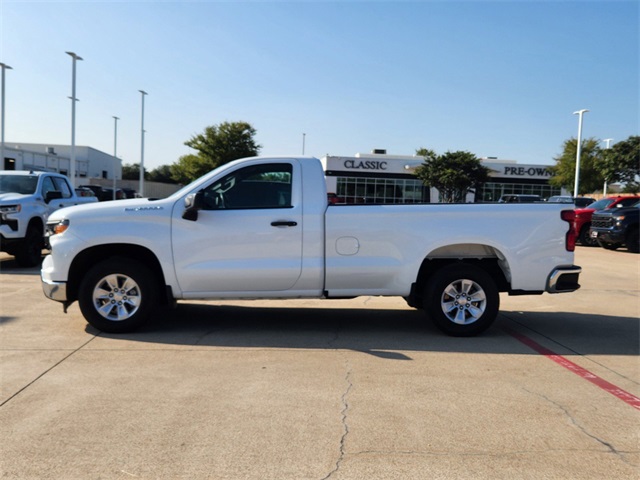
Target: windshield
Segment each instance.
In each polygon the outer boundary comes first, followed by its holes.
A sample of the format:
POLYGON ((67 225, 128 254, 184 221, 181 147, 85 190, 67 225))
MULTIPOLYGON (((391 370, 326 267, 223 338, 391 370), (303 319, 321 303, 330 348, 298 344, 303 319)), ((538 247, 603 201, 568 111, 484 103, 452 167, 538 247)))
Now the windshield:
POLYGON ((612 199, 601 199, 589 205, 588 206, 587 208, 598 210, 602 210, 607 208, 614 200, 612 199))
POLYGON ((0 193, 34 194, 36 190, 38 181, 38 176, 28 175, 0 175, 0 193))

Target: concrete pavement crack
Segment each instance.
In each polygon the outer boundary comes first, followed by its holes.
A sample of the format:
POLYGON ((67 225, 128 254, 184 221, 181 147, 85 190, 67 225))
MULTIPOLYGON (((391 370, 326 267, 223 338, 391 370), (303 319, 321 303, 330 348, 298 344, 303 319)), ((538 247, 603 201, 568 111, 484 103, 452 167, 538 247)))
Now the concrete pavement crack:
POLYGON ((532 392, 525 388, 522 388, 528 393, 542 398, 553 405, 562 410, 571 423, 571 424, 588 437, 594 440, 603 446, 608 449, 609 453, 612 453, 625 463, 632 466, 637 466, 630 462, 626 459, 624 453, 616 449, 613 445, 591 433, 582 425, 576 419, 566 407, 546 396, 540 393, 532 392))
POLYGON ((343 430, 339 444, 339 456, 335 464, 335 467, 324 477, 320 480, 328 480, 339 470, 345 455, 345 447, 346 439, 349 433, 348 416, 349 407, 348 396, 353 386, 351 378, 352 376, 352 368, 347 360, 347 372, 345 378, 347 386, 341 397, 341 402, 343 407, 341 411, 341 422, 343 430))
POLYGON ((60 365, 91 342, 101 334, 99 333, 95 335, 87 341, 64 357, 53 365, 44 371, 30 382, 17 391, 0 404, 0 407, 2 407, 15 398, 47 374, 60 365))

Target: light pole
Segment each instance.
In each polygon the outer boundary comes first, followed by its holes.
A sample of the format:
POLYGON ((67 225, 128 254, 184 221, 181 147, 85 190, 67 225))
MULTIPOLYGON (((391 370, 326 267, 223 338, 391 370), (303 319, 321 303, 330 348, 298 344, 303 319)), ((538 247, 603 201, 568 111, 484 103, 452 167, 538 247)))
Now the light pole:
POLYGON ((5 80, 5 70, 13 68, 3 63, 0 63, 0 68, 2 69, 1 80, 1 99, 2 105, 1 109, 0 142, 0 159, 2 163, 0 166, 1 169, 4 169, 5 155, 4 156, 5 142, 5 80))
MULTIPOLYGON (((605 175, 605 177, 603 189, 603 197, 606 197, 607 191, 607 179, 605 175)), ((607 138, 609 139, 604 139, 603 142, 606 142, 606 149, 607 151, 610 147, 610 143, 613 139, 611 138, 607 138)))
POLYGON ((305 147, 306 133, 303 133, 302 136, 302 154, 304 157, 305 153, 305 147))
POLYGON ((141 93, 142 101, 141 128, 141 159, 140 163, 139 184, 139 192, 142 197, 144 197, 144 138, 145 134, 144 125, 144 104, 145 96, 148 95, 146 91, 140 90, 138 91, 141 93))
POLYGON ((578 111, 572 113, 575 115, 579 115, 579 122, 577 143, 576 162, 575 180, 574 189, 574 198, 578 196, 579 184, 580 163, 581 149, 582 124, 583 118, 583 114, 589 111, 588 109, 582 109, 578 111))
POLYGON ((116 177, 117 161, 118 163, 117 156, 117 124, 119 117, 113 115, 114 121, 114 154, 113 177, 113 200, 116 200, 116 177))
POLYGON ((76 97, 76 62, 83 59, 74 52, 65 52, 72 57, 72 96, 68 98, 72 99, 72 116, 71 120, 72 124, 71 133, 71 147, 70 170, 69 178, 74 189, 76 184, 75 177, 76 173, 75 144, 75 105, 78 100, 76 97))

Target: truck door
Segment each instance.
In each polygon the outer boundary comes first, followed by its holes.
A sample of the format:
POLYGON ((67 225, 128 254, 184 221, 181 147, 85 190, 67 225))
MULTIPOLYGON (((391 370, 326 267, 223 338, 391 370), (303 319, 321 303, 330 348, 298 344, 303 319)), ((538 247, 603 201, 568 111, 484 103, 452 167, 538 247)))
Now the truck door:
POLYGON ((214 181, 203 189, 203 208, 199 210, 196 221, 182 218, 184 207, 179 202, 173 212, 172 247, 177 279, 184 294, 188 297, 189 293, 284 291, 293 288, 301 274, 302 262, 302 206, 300 200, 300 166, 294 162, 261 163, 242 167, 214 181))
POLYGON ((44 201, 48 192, 60 192, 61 198, 51 200, 47 206, 48 215, 57 209, 65 207, 72 206, 76 204, 74 196, 69 185, 65 179, 57 177, 45 176, 43 179, 41 189, 41 194, 44 201))

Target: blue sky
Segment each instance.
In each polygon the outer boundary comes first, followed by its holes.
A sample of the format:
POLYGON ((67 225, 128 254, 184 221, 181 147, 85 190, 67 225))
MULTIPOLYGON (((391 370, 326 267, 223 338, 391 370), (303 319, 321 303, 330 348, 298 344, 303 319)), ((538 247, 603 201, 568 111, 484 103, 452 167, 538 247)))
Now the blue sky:
POLYGON ((118 116, 118 156, 127 164, 140 162, 141 93, 145 89, 145 166, 149 169, 176 162, 180 156, 191 152, 184 142, 207 126, 226 121, 247 121, 255 127, 263 155, 300 155, 305 132, 306 155, 349 155, 384 147, 389 153, 409 155, 422 146, 441 152, 465 149, 480 157, 490 156, 537 164, 553 164, 565 140, 577 136, 578 118, 573 112, 585 108, 583 136, 620 141, 639 133, 639 1, 412 1, 289 1, 174 1, 54 1, 0 0, 0 61, 14 68, 6 72, 5 137, 9 145, 22 143, 69 144, 71 140, 71 58, 64 52, 73 51, 85 59, 77 64, 76 142, 113 154, 114 116, 118 116))

